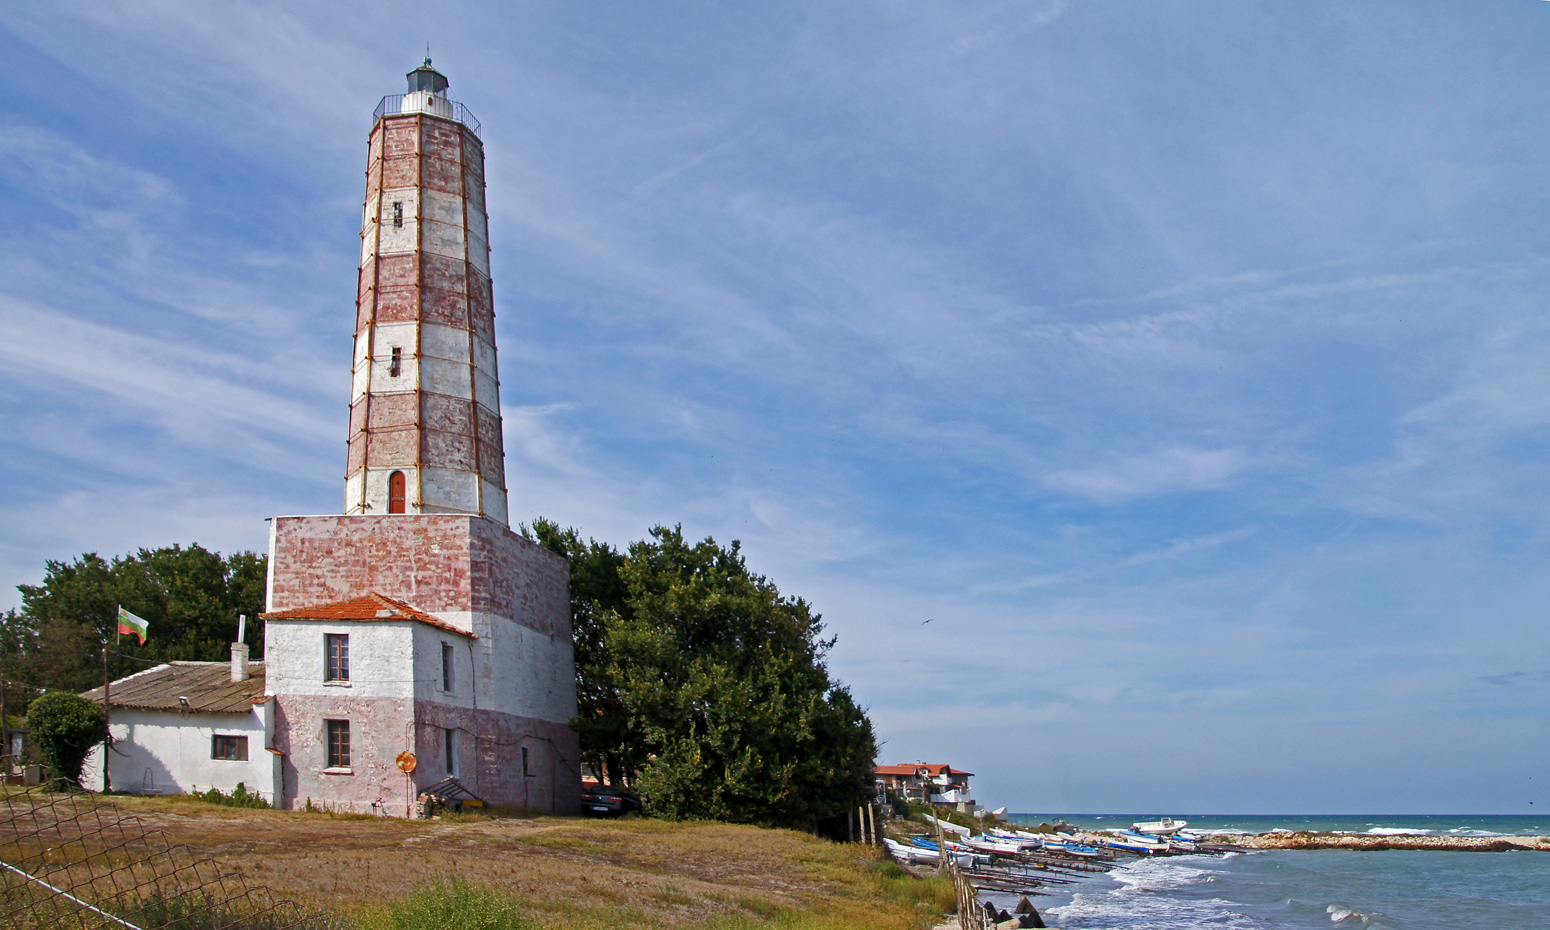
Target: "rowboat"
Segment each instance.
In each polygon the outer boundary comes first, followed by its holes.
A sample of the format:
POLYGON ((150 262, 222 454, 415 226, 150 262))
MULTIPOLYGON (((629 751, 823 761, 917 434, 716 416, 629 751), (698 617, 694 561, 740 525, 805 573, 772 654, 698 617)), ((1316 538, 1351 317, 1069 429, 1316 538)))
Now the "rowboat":
POLYGON ((1125 836, 1109 836, 1097 838, 1093 841, 1108 847, 1142 855, 1151 855, 1168 850, 1167 844, 1157 844, 1137 842, 1125 836))
POLYGON ((1105 855, 1101 850, 1096 847, 1078 842, 1074 836, 1060 840, 1046 839, 1043 844, 1044 849, 1068 854, 1086 858, 1099 858, 1105 855))
POLYGON ((1165 817, 1157 821, 1132 823, 1132 828, 1139 833, 1161 835, 1170 835, 1177 832, 1187 826, 1187 821, 1173 819, 1169 817, 1165 817))
MULTIPOLYGON (((884 838, 885 846, 893 857, 908 863, 925 862, 940 862, 942 854, 934 842, 920 838, 912 837, 910 846, 888 838, 884 838)), ((972 868, 974 864, 974 857, 971 853, 953 851, 949 848, 949 859, 961 868, 972 868)))

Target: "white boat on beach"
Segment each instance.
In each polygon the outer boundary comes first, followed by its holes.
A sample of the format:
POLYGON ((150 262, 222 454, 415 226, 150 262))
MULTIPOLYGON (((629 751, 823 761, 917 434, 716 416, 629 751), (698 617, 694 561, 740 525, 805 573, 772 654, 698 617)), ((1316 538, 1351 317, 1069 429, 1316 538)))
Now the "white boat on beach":
POLYGON ((1097 834, 1090 837, 1082 837, 1095 845, 1100 845, 1141 855, 1151 855, 1161 852, 1169 851, 1171 845, 1166 841, 1156 841, 1144 839, 1125 834, 1114 835, 1104 834, 1097 834))
MULTIPOLYGON (((884 838, 885 845, 891 855, 895 860, 909 864, 922 863, 937 863, 941 861, 941 854, 938 849, 900 843, 890 838, 884 838)), ((950 861, 962 868, 971 868, 975 861, 974 855, 967 852, 954 852, 949 850, 950 861)))
POLYGON ((1162 836, 1170 835, 1179 831, 1188 825, 1187 821, 1171 819, 1167 816, 1157 821, 1147 822, 1139 822, 1132 824, 1132 828, 1140 833, 1162 836))

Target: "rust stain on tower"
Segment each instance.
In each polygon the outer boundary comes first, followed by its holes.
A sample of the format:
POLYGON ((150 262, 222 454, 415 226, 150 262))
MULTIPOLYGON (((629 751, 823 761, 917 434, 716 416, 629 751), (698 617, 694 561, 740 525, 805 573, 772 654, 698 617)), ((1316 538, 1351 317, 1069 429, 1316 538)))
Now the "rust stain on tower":
POLYGON ((449 82, 427 63, 409 74, 409 93, 383 99, 370 138, 362 229, 345 506, 345 514, 475 513, 508 524, 484 185, 484 158, 477 120, 444 95, 449 82))

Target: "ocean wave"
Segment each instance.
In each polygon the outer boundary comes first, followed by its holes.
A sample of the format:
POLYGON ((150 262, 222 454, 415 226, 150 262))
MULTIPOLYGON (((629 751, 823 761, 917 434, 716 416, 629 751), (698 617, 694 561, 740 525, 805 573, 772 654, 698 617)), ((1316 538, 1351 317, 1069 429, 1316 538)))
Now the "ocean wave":
POLYGON ((1061 923, 1112 928, 1116 930, 1154 930, 1159 927, 1166 927, 1170 930, 1254 930, 1263 924, 1234 909, 1231 903, 1219 898, 1187 900, 1163 898, 1149 899, 1144 907, 1138 907, 1134 899, 1112 893, 1077 893, 1068 904, 1048 909, 1045 913, 1058 919, 1061 923))
POLYGON ((1446 831, 1450 835, 1456 836, 1479 837, 1501 837, 1510 835, 1504 833, 1460 827, 1446 831))
POLYGON ((1366 917, 1362 912, 1353 908, 1337 904, 1329 904, 1326 909, 1331 921, 1335 923, 1342 923, 1353 919, 1364 921, 1366 917))
POLYGON ((1368 835, 1385 836, 1430 835, 1434 832, 1430 829, 1383 827, 1374 827, 1364 832, 1368 835))
POLYGON ((1127 867, 1111 871, 1108 876, 1121 886, 1115 893, 1142 893, 1163 891, 1215 881, 1221 873, 1217 871, 1184 864, 1182 857, 1173 859, 1155 859, 1141 860, 1127 867))

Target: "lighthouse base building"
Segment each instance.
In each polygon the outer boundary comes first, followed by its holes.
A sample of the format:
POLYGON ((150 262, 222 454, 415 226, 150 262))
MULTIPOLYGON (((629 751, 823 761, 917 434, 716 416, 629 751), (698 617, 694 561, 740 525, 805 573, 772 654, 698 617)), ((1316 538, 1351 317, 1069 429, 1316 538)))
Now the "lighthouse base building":
POLYGON ((281 757, 276 806, 314 806, 394 813, 409 811, 420 789, 450 776, 488 803, 562 812, 580 810, 579 742, 567 721, 577 713, 566 560, 485 517, 439 515, 284 517, 273 520, 265 641, 266 689, 277 701, 274 750, 281 757))

